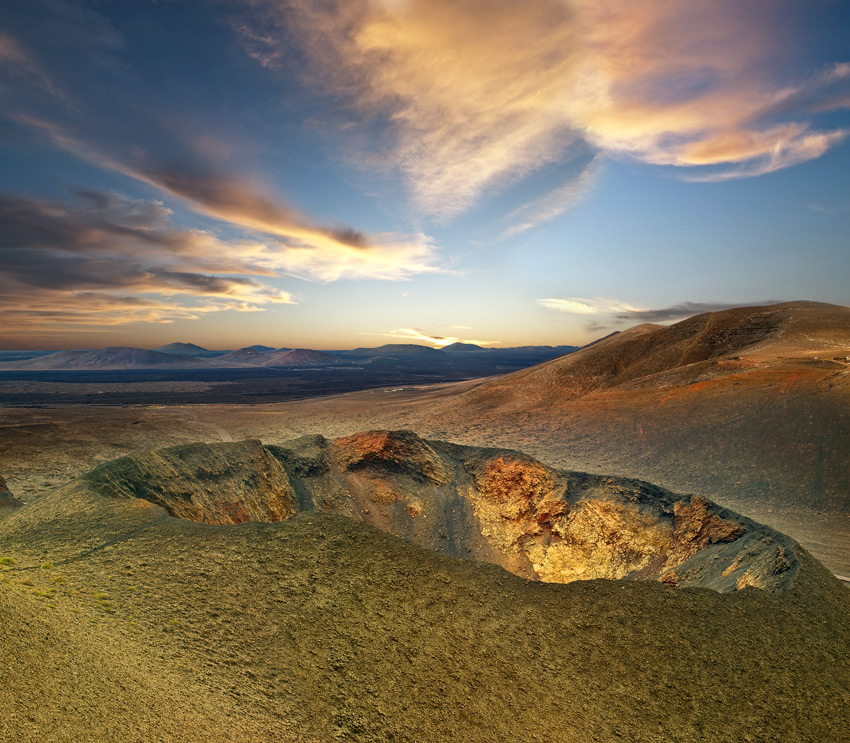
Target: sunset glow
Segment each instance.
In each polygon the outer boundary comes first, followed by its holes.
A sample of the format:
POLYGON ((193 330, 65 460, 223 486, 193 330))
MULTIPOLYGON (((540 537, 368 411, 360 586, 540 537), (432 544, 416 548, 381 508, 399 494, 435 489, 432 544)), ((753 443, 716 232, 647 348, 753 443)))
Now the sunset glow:
POLYGON ((0 11, 0 115, 4 134, 0 147, 0 346, 61 349, 122 344, 152 348, 179 339, 223 349, 256 343, 330 349, 358 346, 369 336, 442 346, 459 340, 487 345, 580 344, 635 321, 671 321, 693 310, 801 298, 847 305, 850 270, 850 57, 848 9, 840 2, 635 0, 473 0, 243 0, 234 3, 76 2, 69 0, 13 0, 0 11))

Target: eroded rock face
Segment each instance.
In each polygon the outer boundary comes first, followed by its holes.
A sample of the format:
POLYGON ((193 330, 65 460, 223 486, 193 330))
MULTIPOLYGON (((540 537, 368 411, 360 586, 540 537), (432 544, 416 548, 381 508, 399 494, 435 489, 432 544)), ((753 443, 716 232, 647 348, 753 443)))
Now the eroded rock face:
POLYGON ((331 441, 315 435, 268 448, 253 440, 234 444, 200 444, 132 455, 99 467, 84 478, 95 491, 107 496, 145 498, 165 507, 172 515, 213 524, 282 520, 302 511, 318 510, 353 517, 438 552, 497 564, 523 577, 554 583, 596 578, 658 580, 672 586, 703 586, 726 592, 752 586, 776 592, 790 584, 798 565, 791 539, 726 510, 701 497, 678 495, 644 482, 556 470, 518 452, 477 448, 424 440, 409 431, 370 431, 331 441))
POLYGON ((568 582, 572 580, 600 578, 620 579, 647 569, 660 557, 668 553, 672 540, 672 529, 670 524, 632 506, 608 500, 584 500, 577 504, 559 533, 560 540, 537 552, 534 567, 541 580, 552 582, 568 582))
POLYGON ((216 445, 194 444, 141 453, 121 458, 95 469, 84 477, 98 492, 112 497, 143 498, 163 507, 173 516, 210 524, 238 524, 247 521, 281 521, 295 514, 296 510, 294 491, 280 462, 256 440, 216 445))
POLYGON ((12 508, 19 507, 22 505, 12 494, 8 488, 4 479, 0 475, 0 508, 12 508))

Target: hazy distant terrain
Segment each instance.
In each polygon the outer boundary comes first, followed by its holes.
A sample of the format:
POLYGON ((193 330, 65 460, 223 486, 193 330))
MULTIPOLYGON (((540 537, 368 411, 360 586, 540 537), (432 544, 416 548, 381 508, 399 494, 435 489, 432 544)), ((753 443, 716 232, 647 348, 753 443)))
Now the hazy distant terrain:
POLYGON ((507 373, 574 351, 574 347, 532 347, 512 349, 479 349, 479 353, 436 349, 406 344, 393 344, 376 348, 329 353, 300 349, 283 351, 244 349, 209 358, 144 351, 140 349, 102 349, 98 351, 64 352, 0 365, 0 405, 89 404, 172 404, 273 402, 349 392, 363 389, 453 381, 507 373))

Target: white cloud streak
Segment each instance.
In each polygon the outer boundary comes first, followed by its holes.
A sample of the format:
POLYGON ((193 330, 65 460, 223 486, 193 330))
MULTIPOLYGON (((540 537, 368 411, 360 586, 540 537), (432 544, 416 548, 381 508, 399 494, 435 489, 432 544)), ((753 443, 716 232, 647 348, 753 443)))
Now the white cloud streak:
POLYGON ((493 341, 463 338, 452 336, 441 336, 429 333, 420 329, 410 328, 400 328, 384 333, 363 333, 366 335, 375 335, 410 341, 422 341, 436 347, 441 348, 456 343, 461 343, 478 345, 484 347, 501 345, 502 341, 493 341))
POLYGON ((638 312, 642 309, 620 300, 607 298, 588 298, 572 297, 570 298, 549 298, 536 300, 538 304, 548 309, 579 315, 599 315, 638 312))
POLYGON ((577 176, 558 188, 539 199, 524 205, 513 212, 506 219, 514 224, 502 233, 502 238, 509 238, 551 221, 557 218, 580 202, 594 186, 601 168, 601 158, 597 155, 577 176))

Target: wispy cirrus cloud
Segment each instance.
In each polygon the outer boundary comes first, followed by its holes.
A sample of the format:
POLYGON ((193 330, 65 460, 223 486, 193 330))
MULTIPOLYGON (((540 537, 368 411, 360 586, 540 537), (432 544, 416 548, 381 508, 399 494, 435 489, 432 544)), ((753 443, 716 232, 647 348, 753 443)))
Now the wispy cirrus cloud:
POLYGON ((332 281, 344 278, 363 279, 403 280, 417 274, 439 271, 436 249, 431 239, 423 233, 406 234, 392 233, 367 234, 346 225, 327 226, 316 223, 296 208, 284 203, 251 179, 228 173, 200 156, 188 141, 180 157, 166 159, 138 147, 129 152, 90 142, 85 136, 48 120, 22 115, 17 118, 21 123, 47 134, 56 145, 84 159, 154 187, 166 195, 178 197, 192 209, 208 217, 245 229, 267 245, 266 262, 270 269, 309 280, 332 281))
POLYGON ((420 329, 412 328, 400 328, 384 333, 362 333, 365 335, 369 335, 394 338, 409 341, 421 341, 440 348, 447 346, 454 343, 462 343, 478 345, 483 347, 501 345, 501 341, 494 341, 471 339, 452 336, 442 336, 429 333, 420 329))
POLYGON ((215 136, 203 122, 187 120, 144 103, 144 80, 135 76, 135 70, 126 56, 126 41, 103 14, 67 0, 33 0, 13 6, 7 16, 8 28, 0 34, 0 60, 6 64, 0 72, 0 118, 42 136, 53 145, 107 171, 118 173, 156 189, 172 205, 176 201, 202 215, 218 221, 223 232, 241 231, 244 239, 219 241, 218 252, 241 260, 248 242, 260 246, 256 260, 272 273, 323 282, 348 279, 403 280, 420 273, 439 271, 436 247, 424 233, 365 232, 350 225, 313 218, 280 196, 264 179, 239 168, 240 145, 215 136))
POLYGON ((591 298, 571 297, 569 298, 550 298, 540 299, 536 302, 545 308, 574 314, 585 315, 612 314, 638 312, 643 310, 621 300, 606 298, 591 298))
POLYGON ((595 183, 601 168, 601 157, 597 155, 573 178, 560 187, 540 198, 526 204, 512 212, 505 220, 513 224, 501 234, 503 238, 511 237, 551 221, 576 205, 591 189, 595 183))
POLYGON ((560 159, 579 140, 608 155, 685 169, 691 179, 716 180, 760 175, 818 157, 848 136, 844 129, 820 130, 813 121, 816 113, 850 107, 850 65, 843 62, 814 74, 794 76, 779 71, 790 53, 775 4, 764 0, 744 4, 733 0, 537 0, 517 4, 509 0, 404 0, 331 0, 320 4, 304 0, 249 0, 261 32, 244 22, 241 27, 251 54, 263 63, 268 56, 299 43, 311 63, 306 77, 311 85, 346 99, 363 122, 385 121, 387 153, 407 182, 414 205, 423 212, 449 219, 471 207, 485 192, 517 180, 560 159))

